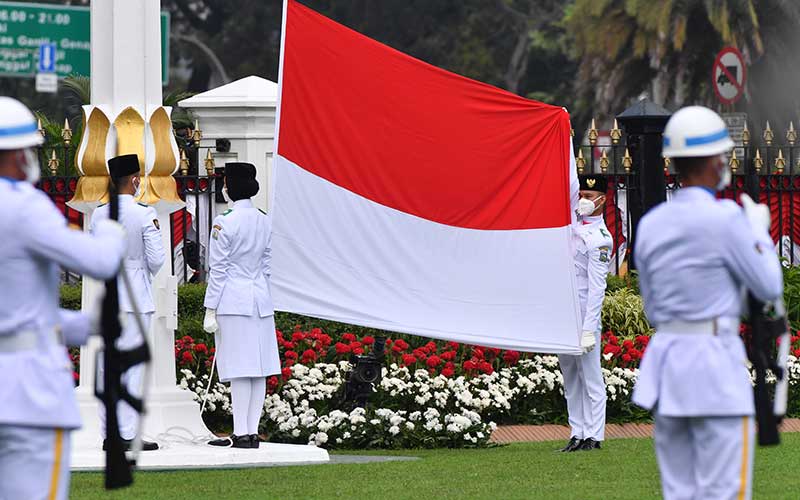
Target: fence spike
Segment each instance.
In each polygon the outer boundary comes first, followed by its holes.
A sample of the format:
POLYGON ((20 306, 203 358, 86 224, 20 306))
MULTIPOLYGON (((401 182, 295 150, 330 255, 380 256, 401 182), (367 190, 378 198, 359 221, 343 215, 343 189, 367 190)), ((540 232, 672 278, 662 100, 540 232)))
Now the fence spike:
POLYGON ((208 148, 206 157, 204 161, 204 165, 206 170, 207 176, 211 176, 214 174, 215 162, 210 148, 209 150, 208 148))
POLYGON ((596 145, 598 138, 598 131, 596 127, 596 122, 594 118, 592 118, 590 129, 588 135, 589 141, 592 146, 596 145))
POLYGON ((180 149, 180 166, 181 174, 185 176, 188 175, 189 169, 189 162, 188 158, 184 149, 180 149))
POLYGON ((52 176, 56 176, 60 163, 57 157, 55 148, 51 152, 51 156, 48 162, 48 167, 52 175, 52 176))
POLYGON ((767 146, 771 146, 774 138, 774 134, 770 126, 769 121, 766 122, 766 127, 763 133, 763 137, 767 145, 767 146))
POLYGON ((622 159, 622 165, 626 173, 630 173, 632 166, 632 158, 627 147, 626 146, 624 155, 622 159))
POLYGON ((614 145, 618 144, 621 138, 622 134, 620 129, 619 129, 617 120, 615 117, 612 130, 610 132, 610 136, 611 140, 614 145))
POLYGON ((789 145, 794 146, 794 145, 797 140, 797 132, 796 132, 792 121, 790 121, 789 124, 789 129, 786 134, 786 138, 789 144, 789 145))
POLYGON ((760 172, 763 167, 764 162, 761 156, 760 151, 759 149, 756 149, 756 152, 754 160, 755 167, 757 172, 760 172))
POLYGON ((578 173, 582 175, 584 172, 585 167, 586 163, 582 150, 579 146, 579 150, 578 155, 576 159, 576 164, 578 171, 578 173))
POLYGON ((775 160, 775 167, 778 174, 782 174, 786 163, 781 149, 778 150, 778 155, 775 160))
POLYGON ((742 137, 743 144, 746 148, 749 144, 750 140, 750 132, 747 123, 745 119, 744 126, 742 137))
POLYGON ((731 157, 728 164, 733 174, 734 173, 735 174, 738 169, 740 162, 736 154, 736 148, 733 148, 731 157))
POLYGON ((605 174, 607 170, 609 165, 609 160, 607 154, 606 149, 604 148, 601 155, 600 162, 601 171, 605 174))

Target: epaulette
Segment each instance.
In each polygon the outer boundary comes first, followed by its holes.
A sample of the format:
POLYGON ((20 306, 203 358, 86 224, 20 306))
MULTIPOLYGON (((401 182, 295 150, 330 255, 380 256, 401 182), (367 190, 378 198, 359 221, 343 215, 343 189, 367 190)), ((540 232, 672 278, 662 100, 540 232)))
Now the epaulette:
POLYGON ((220 215, 225 216, 229 214, 234 210, 232 209, 228 209, 225 211, 220 215))
POLYGON ((265 215, 267 215, 267 212, 264 210, 259 208, 258 210, 265 215))

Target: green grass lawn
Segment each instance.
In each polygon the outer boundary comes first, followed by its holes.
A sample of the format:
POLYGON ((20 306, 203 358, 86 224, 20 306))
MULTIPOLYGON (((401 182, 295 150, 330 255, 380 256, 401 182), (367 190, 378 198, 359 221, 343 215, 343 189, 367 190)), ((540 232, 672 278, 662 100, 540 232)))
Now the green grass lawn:
MULTIPOLYGON (((372 454, 392 454, 422 457, 418 461, 281 467, 273 468, 179 472, 138 472, 133 487, 111 493, 103 490, 101 473, 73 474, 71 499, 222 499, 361 498, 388 499, 464 499, 468 498, 517 499, 640 499, 660 498, 660 488, 652 441, 647 439, 608 440, 601 451, 565 454, 552 452, 560 442, 529 443, 479 450, 406 450, 398 452, 377 452, 372 454)), ((800 499, 800 477, 792 473, 800 459, 800 434, 785 434, 783 444, 778 448, 758 449, 756 457, 754 499, 800 499)))

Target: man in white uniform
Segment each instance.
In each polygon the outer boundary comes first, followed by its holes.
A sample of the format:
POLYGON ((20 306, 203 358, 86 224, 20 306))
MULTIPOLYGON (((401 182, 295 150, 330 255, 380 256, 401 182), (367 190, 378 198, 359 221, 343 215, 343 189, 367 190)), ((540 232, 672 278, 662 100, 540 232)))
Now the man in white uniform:
POLYGON ((0 235, 0 335, 0 498, 34 500, 49 498, 66 499, 69 492, 70 455, 70 432, 81 425, 78 407, 75 398, 71 364, 65 346, 84 344, 89 333, 97 333, 98 318, 91 319, 77 312, 58 309, 60 266, 97 279, 110 279, 117 272, 124 250, 124 232, 117 222, 107 221, 98 225, 94 236, 69 229, 66 220, 45 194, 32 185, 40 178, 38 158, 34 148, 42 142, 35 117, 21 102, 0 96, 0 235))
POLYGON ((671 158, 683 185, 669 202, 657 206, 642 218, 636 238, 634 255, 648 318, 657 330, 645 353, 633 397, 635 403, 655 413, 654 437, 664 499, 742 499, 751 497, 754 421, 754 400, 744 346, 739 334, 739 319, 742 313, 742 288, 747 289, 763 302, 773 301, 782 295, 782 271, 768 231, 770 216, 767 206, 757 204, 743 194, 744 212, 734 201, 717 199, 714 194, 728 185, 731 177, 724 154, 734 146, 723 120, 710 109, 696 106, 681 109, 672 116, 665 128, 663 155, 671 158))
POLYGON ((600 350, 597 346, 600 341, 602 304, 605 296, 606 278, 613 249, 613 241, 602 217, 607 186, 607 181, 603 176, 588 175, 580 177, 580 198, 577 209, 578 219, 575 225, 575 267, 581 311, 583 319, 581 344, 585 353, 581 355, 559 355, 559 362, 564 380, 564 385, 571 435, 569 442, 561 451, 568 452, 599 449, 604 438, 606 403, 606 391, 600 363, 600 350))
MULTIPOLYGON (((112 158, 108 163, 111 180, 117 187, 119 196, 119 220, 125 229, 127 246, 123 267, 129 278, 134 297, 130 298, 122 279, 118 279, 119 309, 126 317, 120 337, 117 341, 117 347, 122 350, 135 348, 142 343, 142 335, 135 317, 134 304, 138 309, 139 318, 145 329, 149 328, 155 308, 152 291, 152 278, 164 264, 165 256, 157 214, 153 208, 136 202, 135 198, 140 195, 140 167, 137 155, 130 154, 112 158)), ((129 448, 137 432, 139 415, 127 402, 119 401, 118 406, 119 435, 125 442, 125 446, 129 448)), ((138 363, 123 374, 122 381, 132 396, 141 397, 144 365, 138 363)), ((92 229, 98 221, 108 220, 108 205, 103 205, 96 210, 92 219, 92 229)), ((157 443, 142 441, 142 450, 146 451, 159 449, 157 443)), ((101 405, 99 409, 102 431, 105 439, 105 407, 101 405)), ((103 449, 107 446, 104 438, 103 449)))

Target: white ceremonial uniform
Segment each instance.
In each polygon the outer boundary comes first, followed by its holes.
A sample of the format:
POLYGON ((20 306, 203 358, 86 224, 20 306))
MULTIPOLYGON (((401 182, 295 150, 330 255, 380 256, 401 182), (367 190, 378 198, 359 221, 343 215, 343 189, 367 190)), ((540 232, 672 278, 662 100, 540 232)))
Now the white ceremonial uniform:
POLYGON ((60 267, 99 279, 109 279, 117 271, 124 248, 123 240, 112 230, 102 226, 94 236, 69 229, 63 216, 46 195, 28 183, 0 178, 0 251, 0 414, 0 499, 66 498, 69 490, 69 471, 70 431, 81 426, 78 407, 75 398, 71 363, 64 345, 84 344, 90 331, 88 318, 80 313, 58 309, 60 267))
POLYGON ((607 276, 613 249, 613 241, 601 216, 588 216, 579 220, 574 224, 576 245, 575 268, 581 313, 583 318, 582 331, 595 332, 597 344, 590 352, 580 355, 559 355, 559 362, 564 380, 564 387, 572 438, 584 439, 591 438, 597 441, 604 441, 606 406, 606 390, 600 362, 600 339, 602 306, 605 294, 607 276))
POLYGON ((753 453, 754 403, 744 347, 739 335, 739 319, 742 312, 740 289, 744 286, 762 301, 776 300, 782 294, 782 271, 770 236, 764 228, 752 228, 742 209, 735 202, 717 200, 710 190, 697 187, 679 189, 670 202, 659 205, 643 217, 639 225, 634 254, 647 316, 657 331, 647 347, 633 396, 634 403, 655 412, 655 441, 664 497, 668 499, 729 499, 750 498, 753 453))
MULTIPOLYGON (((166 260, 156 211, 151 207, 137 203, 132 195, 119 195, 119 221, 126 230, 126 250, 123 266, 129 278, 134 295, 133 299, 138 309, 144 328, 148 330, 155 308, 152 290, 152 278, 160 269, 166 260)), ((142 336, 136 321, 133 303, 121 278, 118 278, 118 288, 120 312, 126 313, 126 320, 116 346, 121 349, 131 349, 141 344, 142 336)), ((127 402, 119 401, 118 406, 119 431, 122 438, 129 440, 134 438, 138 424, 138 414, 127 402)), ((140 397, 144 366, 140 364, 132 367, 123 374, 122 381, 132 395, 140 397)), ((93 231, 97 222, 109 218, 109 205, 102 205, 94 212, 91 225, 93 231)), ((105 438, 105 407, 100 404, 101 432, 105 438)), ((102 363, 99 369, 102 374, 102 363)))
POLYGON ((216 310, 219 331, 215 335, 217 366, 220 380, 225 381, 245 377, 263 377, 280 373, 280 363, 275 332, 274 313, 269 283, 270 271, 271 218, 254 207, 250 199, 235 201, 232 208, 214 219, 210 241, 208 282, 204 304, 206 308, 216 310))

